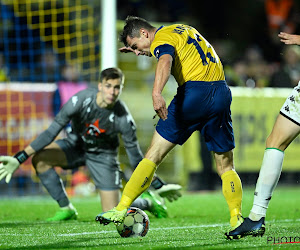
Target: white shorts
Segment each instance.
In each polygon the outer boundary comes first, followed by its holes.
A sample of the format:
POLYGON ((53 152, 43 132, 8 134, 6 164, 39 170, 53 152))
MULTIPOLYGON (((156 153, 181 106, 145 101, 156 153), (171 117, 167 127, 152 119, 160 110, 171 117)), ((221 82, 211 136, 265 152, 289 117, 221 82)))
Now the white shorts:
POLYGON ((287 98, 285 102, 280 110, 280 114, 287 118, 295 123, 300 126, 300 80, 298 84, 296 87, 295 87, 287 98))

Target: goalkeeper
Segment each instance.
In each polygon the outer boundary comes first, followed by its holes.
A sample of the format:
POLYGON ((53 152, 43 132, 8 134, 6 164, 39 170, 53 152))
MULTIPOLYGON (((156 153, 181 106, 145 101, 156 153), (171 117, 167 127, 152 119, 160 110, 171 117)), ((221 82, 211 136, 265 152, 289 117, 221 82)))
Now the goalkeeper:
MULTIPOLYGON (((122 101, 118 100, 123 88, 124 76, 121 70, 117 68, 109 68, 101 71, 98 88, 89 88, 79 92, 71 97, 56 116, 52 124, 22 151, 17 153, 14 157, 8 156, 0 156, 0 180, 4 178, 9 182, 14 171, 33 154, 32 163, 41 182, 51 196, 59 204, 60 210, 52 217, 46 220, 51 221, 57 221, 77 219, 77 212, 67 197, 62 181, 53 167, 58 166, 64 169, 73 169, 86 164, 99 192, 103 211, 107 211, 117 205, 120 199, 121 175, 118 159, 119 135, 121 134, 131 167, 136 167, 143 158, 136 136, 136 127, 130 112, 122 101), (54 141, 56 137, 70 121, 72 129, 67 138, 54 141)), ((147 192, 142 195, 143 199, 138 199, 133 205, 144 210, 148 210, 159 218, 167 216, 166 208, 151 192, 147 192)), ((170 201, 176 200, 181 195, 179 191, 182 186, 174 184, 167 184, 157 177, 153 180, 152 185, 159 195, 166 198, 170 201)))

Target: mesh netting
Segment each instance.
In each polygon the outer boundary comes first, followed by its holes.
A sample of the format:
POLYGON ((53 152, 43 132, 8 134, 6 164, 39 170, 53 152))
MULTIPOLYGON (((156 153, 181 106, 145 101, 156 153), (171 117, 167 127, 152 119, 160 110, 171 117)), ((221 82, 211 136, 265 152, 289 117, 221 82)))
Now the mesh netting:
POLYGON ((21 0, 17 1, 7 0, 1 0, 0 33, 0 50, 4 59, 8 77, 12 81, 49 82, 54 82, 60 79, 61 70, 62 65, 69 64, 76 64, 81 76, 82 80, 93 82, 97 80, 99 65, 99 30, 100 6, 88 4, 88 1, 78 0, 21 0))

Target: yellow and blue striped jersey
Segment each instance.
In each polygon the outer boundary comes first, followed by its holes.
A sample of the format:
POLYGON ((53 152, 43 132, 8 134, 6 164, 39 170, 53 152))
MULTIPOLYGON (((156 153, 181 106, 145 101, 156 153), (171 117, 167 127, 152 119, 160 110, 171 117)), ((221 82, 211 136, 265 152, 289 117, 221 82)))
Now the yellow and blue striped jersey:
POLYGON ((150 51, 157 59, 164 54, 170 54, 173 58, 171 73, 174 77, 180 86, 189 81, 203 81, 207 82, 218 81, 224 81, 225 77, 222 64, 218 56, 213 48, 199 32, 194 28, 190 26, 181 24, 176 24, 168 26, 161 26, 156 32, 154 39, 151 44, 150 51))

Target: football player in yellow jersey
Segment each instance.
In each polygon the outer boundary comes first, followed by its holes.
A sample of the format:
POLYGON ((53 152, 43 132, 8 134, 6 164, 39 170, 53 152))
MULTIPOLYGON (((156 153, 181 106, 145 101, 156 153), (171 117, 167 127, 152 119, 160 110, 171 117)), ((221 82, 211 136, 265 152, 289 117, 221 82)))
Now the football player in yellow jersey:
POLYGON ((153 136, 152 141, 144 158, 139 164, 125 187, 120 203, 115 208, 97 216, 96 220, 105 225, 111 222, 117 224, 123 222, 127 209, 132 203, 149 185, 158 166, 164 158, 177 144, 182 145, 194 131, 199 130, 204 137, 209 150, 214 152, 217 171, 222 180, 222 190, 229 207, 231 229, 238 227, 243 221, 241 214, 242 188, 240 179, 234 168, 233 157, 233 150, 235 146, 230 107, 232 99, 231 92, 226 82, 221 61, 213 48, 197 30, 190 26, 178 24, 156 28, 142 18, 130 16, 125 20, 125 25, 120 37, 125 46, 119 50, 123 52, 132 52, 138 55, 155 56, 158 62, 156 68, 152 96, 154 109, 160 118, 153 136), (167 109, 165 101, 161 93, 171 74, 174 76, 178 84, 177 93, 167 109))

